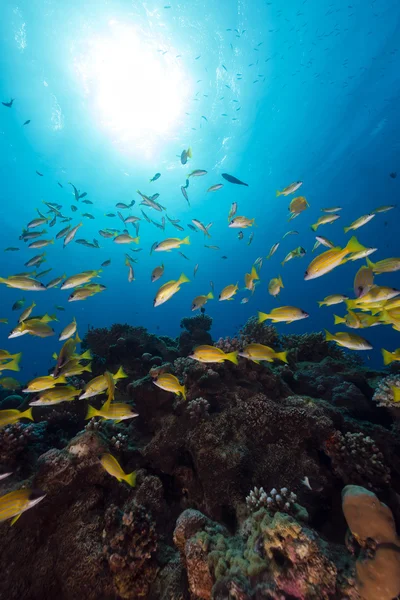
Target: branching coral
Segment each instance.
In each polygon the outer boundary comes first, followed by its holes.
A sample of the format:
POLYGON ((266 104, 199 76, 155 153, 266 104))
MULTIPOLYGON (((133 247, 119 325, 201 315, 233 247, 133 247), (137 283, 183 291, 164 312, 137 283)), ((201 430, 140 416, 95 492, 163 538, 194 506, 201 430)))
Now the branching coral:
POLYGON ((209 403, 205 398, 200 397, 190 401, 187 406, 187 410, 192 421, 199 421, 208 418, 209 414, 209 407, 210 407, 209 403))
POLYGON ((252 512, 258 510, 262 507, 266 508, 269 512, 273 513, 278 512, 285 512, 289 514, 293 512, 293 506, 297 499, 297 495, 292 492, 289 492, 287 488, 282 488, 279 492, 274 488, 267 494, 262 487, 259 488, 255 487, 246 498, 246 504, 248 509, 252 512))
POLYGON ((279 344, 279 340, 277 332, 274 326, 263 323, 259 323, 257 317, 251 317, 241 329, 240 329, 237 337, 231 337, 221 338, 214 344, 225 352, 230 352, 243 349, 247 345, 251 343, 257 343, 276 348, 279 344))
POLYGON ((391 388, 396 387, 400 388, 400 375, 390 375, 380 380, 373 396, 373 400, 379 405, 377 406, 383 406, 391 408, 400 408, 400 403, 395 404, 393 392, 391 388))
POLYGON ((6 427, 0 431, 0 463, 9 466, 13 466, 24 451, 28 450, 29 445, 34 446, 36 442, 41 442, 47 427, 47 423, 24 424, 19 422, 6 427))
POLYGON ((361 433, 353 433, 347 432, 344 436, 337 430, 327 441, 325 444, 326 453, 330 456, 335 474, 339 476, 345 484, 353 483, 362 485, 374 490, 379 489, 389 484, 390 480, 390 470, 385 464, 383 455, 372 438, 361 433))
POLYGON ((131 502, 122 510, 113 505, 108 508, 105 514, 105 525, 103 533, 104 547, 103 551, 113 576, 116 591, 120 597, 128 600, 146 596, 150 586, 156 575, 157 571, 154 555, 157 549, 157 536, 154 523, 150 515, 143 506, 131 502))
POLYGON ((108 441, 111 447, 119 451, 123 451, 127 448, 129 440, 127 433, 122 433, 119 429, 119 425, 109 421, 105 420, 98 420, 92 417, 85 427, 85 430, 90 431, 95 431, 103 435, 108 441))

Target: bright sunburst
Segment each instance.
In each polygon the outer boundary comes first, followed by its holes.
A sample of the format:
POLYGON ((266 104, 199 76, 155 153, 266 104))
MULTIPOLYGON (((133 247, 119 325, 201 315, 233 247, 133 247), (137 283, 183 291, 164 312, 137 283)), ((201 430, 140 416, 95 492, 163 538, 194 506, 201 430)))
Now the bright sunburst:
POLYGON ((114 21, 110 21, 108 34, 101 37, 92 38, 88 43, 86 52, 76 64, 77 70, 84 83, 88 97, 92 100, 98 119, 112 134, 113 140, 120 146, 132 150, 134 146, 148 157, 152 155, 154 146, 167 135, 172 133, 177 125, 189 92, 188 80, 173 51, 165 54, 160 52, 160 41, 139 35, 136 30, 114 21))

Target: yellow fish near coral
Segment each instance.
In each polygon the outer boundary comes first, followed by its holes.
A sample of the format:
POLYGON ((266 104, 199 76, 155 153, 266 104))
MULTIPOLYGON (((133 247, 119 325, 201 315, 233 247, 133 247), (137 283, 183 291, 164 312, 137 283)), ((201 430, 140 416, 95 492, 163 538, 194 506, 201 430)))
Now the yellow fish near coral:
POLYGON ((219 296, 219 301, 232 300, 238 289, 238 282, 236 285, 232 284, 228 285, 229 286, 224 287, 219 296))
POLYGON ((11 524, 12 525, 16 522, 23 512, 28 510, 40 502, 45 497, 44 493, 35 491, 34 493, 31 489, 23 488, 25 489, 16 490, 8 493, 1 497, 0 498, 0 522, 10 519, 12 519, 11 524))
POLYGON ((372 345, 368 341, 361 337, 355 334, 351 333, 343 332, 339 332, 333 335, 329 333, 329 331, 325 330, 325 337, 326 341, 333 341, 340 346, 344 347, 348 349, 361 351, 362 350, 368 350, 372 349, 372 345))
POLYGON ((46 390, 54 387, 58 384, 63 384, 67 383, 66 379, 63 375, 57 378, 49 375, 49 376, 38 377, 32 380, 28 383, 26 387, 23 391, 25 393, 34 393, 46 390))
POLYGON ((309 317, 309 314, 299 308, 292 306, 284 306, 273 309, 270 313, 258 312, 258 322, 262 324, 265 320, 270 319, 273 323, 284 322, 289 323, 309 317))
POLYGON ((396 386, 393 385, 392 384, 391 389, 393 396, 393 402, 395 403, 399 403, 400 401, 400 388, 396 386))
POLYGON ((268 291, 271 296, 276 297, 279 295, 281 288, 285 288, 284 287, 281 276, 276 277, 278 278, 272 278, 269 283, 268 286, 268 291))
MULTIPOLYGON (((84 388, 84 392, 81 394, 80 399, 89 398, 101 394, 109 388, 109 380, 106 376, 107 371, 105 374, 98 376, 94 378, 86 384, 84 388)), ((127 377, 126 374, 121 366, 116 373, 112 376, 113 380, 117 381, 127 377)))
POLYGON ((178 280, 172 280, 166 283, 160 287, 156 295, 153 304, 154 308, 155 307, 159 306, 167 301, 180 290, 181 285, 190 281, 183 272, 178 280))
POLYGON ((239 353, 239 356, 249 359, 258 364, 261 361, 273 362, 273 360, 280 360, 287 363, 287 351, 281 352, 275 352, 272 348, 261 344, 253 343, 246 346, 245 347, 242 352, 239 353))
POLYGON ((20 370, 19 364, 22 354, 23 353, 11 354, 6 350, 0 350, 0 371, 7 370, 16 371, 20 370))
POLYGON ((70 401, 74 400, 80 394, 81 390, 69 385, 55 387, 41 392, 38 399, 30 402, 30 406, 52 406, 63 402, 70 401))
POLYGON ((193 300, 191 310, 194 311, 199 309, 206 304, 208 300, 213 299, 214 299, 214 296, 212 292, 210 292, 206 295, 202 295, 198 296, 193 300))
POLYGON ((108 399, 105 404, 99 409, 97 409, 90 405, 88 407, 87 416, 86 414, 85 421, 94 417, 100 417, 106 420, 113 420, 117 423, 132 418, 139 416, 133 409, 130 405, 123 403, 116 403, 112 404, 107 408, 105 408, 108 402, 108 399))
POLYGON ((226 360, 238 365, 238 352, 236 351, 228 353, 223 352, 221 349, 214 346, 206 345, 202 345, 196 347, 193 352, 189 357, 200 362, 207 363, 222 363, 226 360))
POLYGON ((256 266, 253 266, 250 273, 246 273, 245 276, 245 288, 250 291, 254 291, 255 287, 255 283, 253 283, 257 280, 259 280, 259 276, 255 267, 256 266))
POLYGON ((180 384, 179 380, 173 375, 169 373, 163 373, 158 376, 156 380, 153 381, 154 384, 161 389, 182 396, 185 401, 186 399, 186 390, 185 386, 180 384))
POLYGON ((5 425, 10 425, 18 422, 19 420, 24 419, 34 420, 32 414, 32 407, 27 410, 23 412, 16 409, 0 410, 0 428, 7 426, 5 425))
POLYGON ((384 365, 388 365, 395 361, 400 361, 400 348, 392 352, 390 352, 384 349, 382 349, 382 353, 384 364, 384 365))
POLYGON ((116 478, 119 482, 124 481, 130 485, 131 487, 135 487, 136 483, 136 471, 131 472, 130 474, 126 474, 121 467, 115 457, 107 453, 102 456, 100 461, 103 467, 107 473, 116 478))

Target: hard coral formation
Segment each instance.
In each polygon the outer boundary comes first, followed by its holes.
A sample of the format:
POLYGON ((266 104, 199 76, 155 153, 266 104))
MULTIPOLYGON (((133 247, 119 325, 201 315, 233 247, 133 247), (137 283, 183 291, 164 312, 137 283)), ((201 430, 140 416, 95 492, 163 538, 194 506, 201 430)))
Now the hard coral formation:
POLYGON ((269 513, 274 514, 280 512, 294 515, 300 519, 307 520, 308 516, 306 511, 296 503, 297 499, 297 495, 295 493, 291 492, 285 487, 280 489, 279 491, 274 488, 268 493, 266 493, 262 486, 259 488, 255 487, 246 498, 246 505, 250 512, 254 512, 264 507, 269 513))
POLYGON ((220 338, 215 345, 227 353, 242 349, 247 345, 251 343, 257 343, 276 348, 279 344, 279 340, 276 328, 274 326, 263 323, 259 323, 257 317, 251 317, 239 331, 237 337, 230 337, 220 338))
POLYGON ((365 488, 353 485, 344 487, 342 494, 342 503, 344 515, 351 533, 358 544, 360 550, 356 565, 357 581, 360 594, 363 600, 392 600, 400 594, 400 540, 396 532, 396 528, 392 512, 385 504, 381 503, 375 494, 365 488))
POLYGON ((0 464, 5 465, 9 468, 14 468, 18 460, 22 459, 21 455, 25 453, 24 461, 26 461, 27 452, 34 453, 36 444, 41 442, 45 434, 47 423, 24 424, 19 422, 0 429, 0 464))
POLYGON ((336 475, 342 479, 343 483, 347 484, 352 483, 359 485, 363 485, 373 490, 381 489, 390 483, 390 470, 385 463, 383 455, 372 438, 362 433, 352 433, 348 432, 343 435, 340 431, 336 431, 325 443, 325 449, 332 462, 333 469, 336 475))
POLYGON ((197 345, 212 345, 213 341, 209 331, 212 325, 212 317, 202 313, 192 317, 186 317, 182 319, 180 324, 181 328, 185 330, 179 335, 179 350, 181 354, 186 355, 190 353, 197 345))
POLYGON ((319 362, 328 356, 337 360, 343 360, 346 355, 343 349, 337 345, 326 341, 323 332, 313 332, 311 333, 282 335, 282 347, 287 350, 289 358, 299 362, 319 362))
POLYGON ((199 421, 205 419, 209 417, 209 410, 210 406, 209 402, 205 399, 201 397, 194 399, 189 402, 187 408, 190 418, 194 421, 199 421))
POLYGON ((119 597, 127 600, 146 597, 152 583, 156 576, 158 568, 154 556, 157 549, 157 536, 151 516, 144 507, 129 501, 122 509, 114 505, 110 506, 105 513, 105 526, 103 532, 104 547, 103 551, 113 578, 115 590, 119 597))
POLYGON ((390 375, 383 378, 379 381, 372 399, 377 403, 378 406, 384 406, 384 407, 400 409, 400 403, 395 404, 393 392, 391 388, 396 387, 400 388, 400 375, 390 375))

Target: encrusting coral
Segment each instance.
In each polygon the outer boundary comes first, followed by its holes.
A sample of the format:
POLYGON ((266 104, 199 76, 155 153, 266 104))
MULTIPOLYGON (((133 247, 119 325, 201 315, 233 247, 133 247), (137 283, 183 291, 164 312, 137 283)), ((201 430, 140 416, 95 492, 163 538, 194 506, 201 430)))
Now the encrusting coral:
POLYGON ((390 482, 390 470, 385 463, 383 455, 372 438, 361 433, 353 433, 347 432, 344 436, 341 432, 337 431, 325 442, 325 449, 329 457, 331 458, 334 471, 342 480, 346 484, 352 483, 365 486, 372 490, 376 490, 388 485, 390 482))
POLYGON ((400 594, 400 540, 396 532, 396 528, 392 512, 385 504, 381 503, 375 494, 365 488, 353 485, 344 487, 342 494, 342 500, 343 512, 350 531, 360 548, 360 552, 357 559, 356 568, 358 589, 363 600, 392 600, 400 594))

